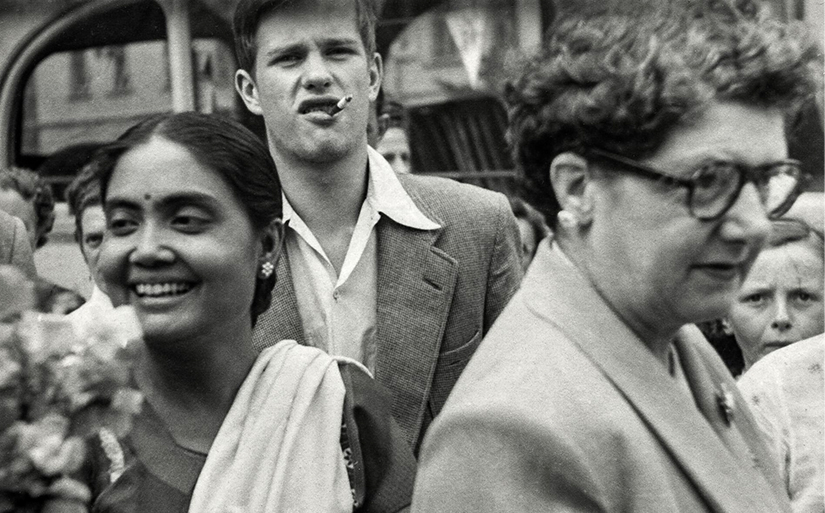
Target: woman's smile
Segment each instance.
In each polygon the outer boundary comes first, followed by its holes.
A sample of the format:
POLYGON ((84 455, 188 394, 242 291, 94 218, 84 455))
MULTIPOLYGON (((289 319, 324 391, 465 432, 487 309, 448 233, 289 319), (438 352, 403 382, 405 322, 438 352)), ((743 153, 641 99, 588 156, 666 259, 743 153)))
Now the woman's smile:
POLYGON ((130 303, 135 307, 147 336, 153 338, 182 338, 232 324, 247 326, 261 247, 241 204, 226 181, 216 172, 196 160, 180 145, 158 138, 123 155, 112 173, 107 200, 107 213, 109 236, 101 256, 101 264, 111 285, 113 303, 130 303))
POLYGON ((192 287, 189 283, 183 283, 168 282, 164 283, 140 283, 133 286, 134 292, 140 297, 153 297, 176 296, 183 294, 189 291, 192 287))

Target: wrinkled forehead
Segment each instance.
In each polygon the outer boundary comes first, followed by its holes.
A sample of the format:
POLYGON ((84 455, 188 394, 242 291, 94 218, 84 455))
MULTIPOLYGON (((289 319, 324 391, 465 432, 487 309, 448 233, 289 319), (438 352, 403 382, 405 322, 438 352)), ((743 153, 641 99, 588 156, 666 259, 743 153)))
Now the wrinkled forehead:
POLYGON ((272 50, 293 45, 316 44, 325 40, 349 40, 363 44, 359 30, 354 1, 340 0, 305 0, 301 1, 285 3, 263 14, 258 20, 255 36, 258 57, 272 50))
POLYGON ((787 243, 779 246, 767 247, 762 250, 757 258, 751 271, 752 277, 758 281, 782 281, 792 284, 807 278, 815 278, 816 282, 821 282, 825 263, 821 249, 821 245, 807 238, 787 243))

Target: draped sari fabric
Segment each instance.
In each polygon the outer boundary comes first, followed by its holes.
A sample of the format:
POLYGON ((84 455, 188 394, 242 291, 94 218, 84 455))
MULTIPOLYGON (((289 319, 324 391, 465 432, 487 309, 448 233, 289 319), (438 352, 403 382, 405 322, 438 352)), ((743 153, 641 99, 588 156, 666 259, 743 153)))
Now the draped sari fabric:
POLYGON ((278 343, 262 352, 243 384, 211 448, 194 490, 189 510, 193 513, 244 511, 251 512, 279 511, 284 512, 352 512, 353 501, 340 443, 340 438, 345 389, 336 361, 318 349, 299 345, 295 341, 287 340, 278 343))

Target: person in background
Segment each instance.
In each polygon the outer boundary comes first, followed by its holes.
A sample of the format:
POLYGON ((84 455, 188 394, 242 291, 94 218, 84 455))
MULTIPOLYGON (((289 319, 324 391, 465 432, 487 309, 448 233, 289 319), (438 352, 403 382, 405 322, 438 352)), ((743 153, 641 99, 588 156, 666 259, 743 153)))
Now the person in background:
POLYGON ((236 73, 236 88, 249 111, 264 118, 270 152, 276 164, 284 195, 285 255, 278 263, 279 280, 271 308, 262 315, 254 334, 257 349, 287 338, 358 360, 375 373, 376 381, 392 393, 393 413, 415 450, 433 417, 438 414, 453 385, 485 333, 517 288, 521 278, 517 226, 504 195, 448 180, 409 174, 397 175, 382 156, 368 145, 368 122, 381 85, 383 70, 381 56, 375 52, 375 12, 371 0, 240 0, 234 18, 235 46, 240 68, 236 73))
POLYGON ((410 145, 406 130, 401 126, 389 126, 384 133, 381 138, 376 149, 387 161, 397 174, 404 174, 412 172, 410 160, 410 145))
POLYGON ((762 432, 768 440, 768 445, 780 470, 794 513, 817 513, 825 511, 825 436, 825 380, 822 375, 825 362, 825 336, 820 334, 774 351, 757 362, 737 381, 740 390, 747 401, 762 432))
POLYGON ((476 351, 423 443, 411 510, 421 513, 520 511, 777 513, 791 510, 783 483, 732 376, 693 323, 724 316, 769 233, 769 220, 785 213, 801 189, 799 162, 787 159, 786 122, 817 87, 814 46, 789 27, 763 18, 756 2, 703 1, 622 5, 609 14, 577 13, 578 17, 560 17, 542 48, 505 89, 514 155, 535 205, 552 225, 553 239, 540 246, 520 288, 476 351))
POLYGON ((35 172, 21 168, 11 167, 0 170, 0 209, 22 220, 27 231, 30 245, 33 251, 45 245, 55 220, 54 206, 55 202, 51 189, 35 172))
POLYGON ((381 108, 382 112, 378 118, 380 137, 376 149, 386 160, 397 174, 411 173, 411 153, 409 139, 404 121, 403 107, 399 104, 394 102, 383 102, 381 108))
POLYGON ((258 353, 253 347, 253 329, 261 313, 267 311, 275 282, 285 278, 275 272, 282 246, 281 195, 277 173, 264 143, 242 125, 226 118, 195 113, 157 115, 133 127, 104 149, 89 164, 98 178, 108 224, 97 267, 114 305, 132 305, 144 334, 138 345, 133 379, 146 400, 127 439, 93 445, 93 458, 84 476, 93 486, 93 512, 201 512, 397 512, 409 505, 415 464, 412 453, 389 413, 388 402, 361 365, 285 339, 258 353))
POLYGON ((772 231, 767 245, 759 254, 728 313, 727 322, 743 354, 746 370, 764 356, 780 348, 825 331, 825 288, 823 230, 825 215, 825 200, 822 193, 809 192, 802 195, 787 214, 772 223, 772 231))
POLYGON ((76 328, 81 329, 97 316, 109 311, 113 308, 110 300, 103 290, 104 284, 99 274, 98 263, 100 249, 105 231, 106 222, 101 200, 99 184, 93 169, 87 166, 81 170, 66 190, 66 199, 69 207, 69 211, 75 218, 75 229, 74 236, 89 271, 93 286, 91 296, 87 302, 69 315, 76 328))
POLYGON ((22 220, 5 212, 4 210, 0 209, 0 265, 13 265, 21 270, 24 274, 30 278, 36 277, 36 270, 31 247, 27 231, 22 220))
POLYGON ((517 197, 510 197, 510 203, 511 207, 518 224, 522 246, 522 268, 526 271, 532 261, 540 242, 549 234, 549 230, 541 214, 522 199, 517 197))
MULTIPOLYGON (((35 173, 26 169, 11 167, 0 170, 0 209, 22 220, 27 231, 32 252, 46 244, 55 219, 54 207, 55 201, 50 187, 35 173)), ((36 277, 35 284, 38 308, 42 312, 65 314, 74 310, 84 303, 84 299, 75 292, 53 283, 41 277, 36 277)))

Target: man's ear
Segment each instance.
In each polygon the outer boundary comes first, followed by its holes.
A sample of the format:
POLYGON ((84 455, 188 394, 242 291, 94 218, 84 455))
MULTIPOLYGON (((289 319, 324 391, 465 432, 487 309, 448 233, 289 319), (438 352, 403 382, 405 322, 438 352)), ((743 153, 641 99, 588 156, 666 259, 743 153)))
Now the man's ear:
POLYGON ((259 115, 263 114, 260 104, 257 87, 250 73, 242 69, 238 69, 235 74, 235 88, 242 99, 248 110, 254 114, 259 115))
POLYGON ((370 80, 369 91, 369 99, 373 102, 377 100, 383 79, 383 63, 381 55, 379 53, 375 52, 369 67, 370 80))
POLYGON ((586 160, 581 156, 572 152, 565 152, 556 156, 550 164, 549 177, 556 197, 561 208, 574 216, 579 225, 588 226, 592 220, 593 203, 591 181, 593 176, 586 160))

